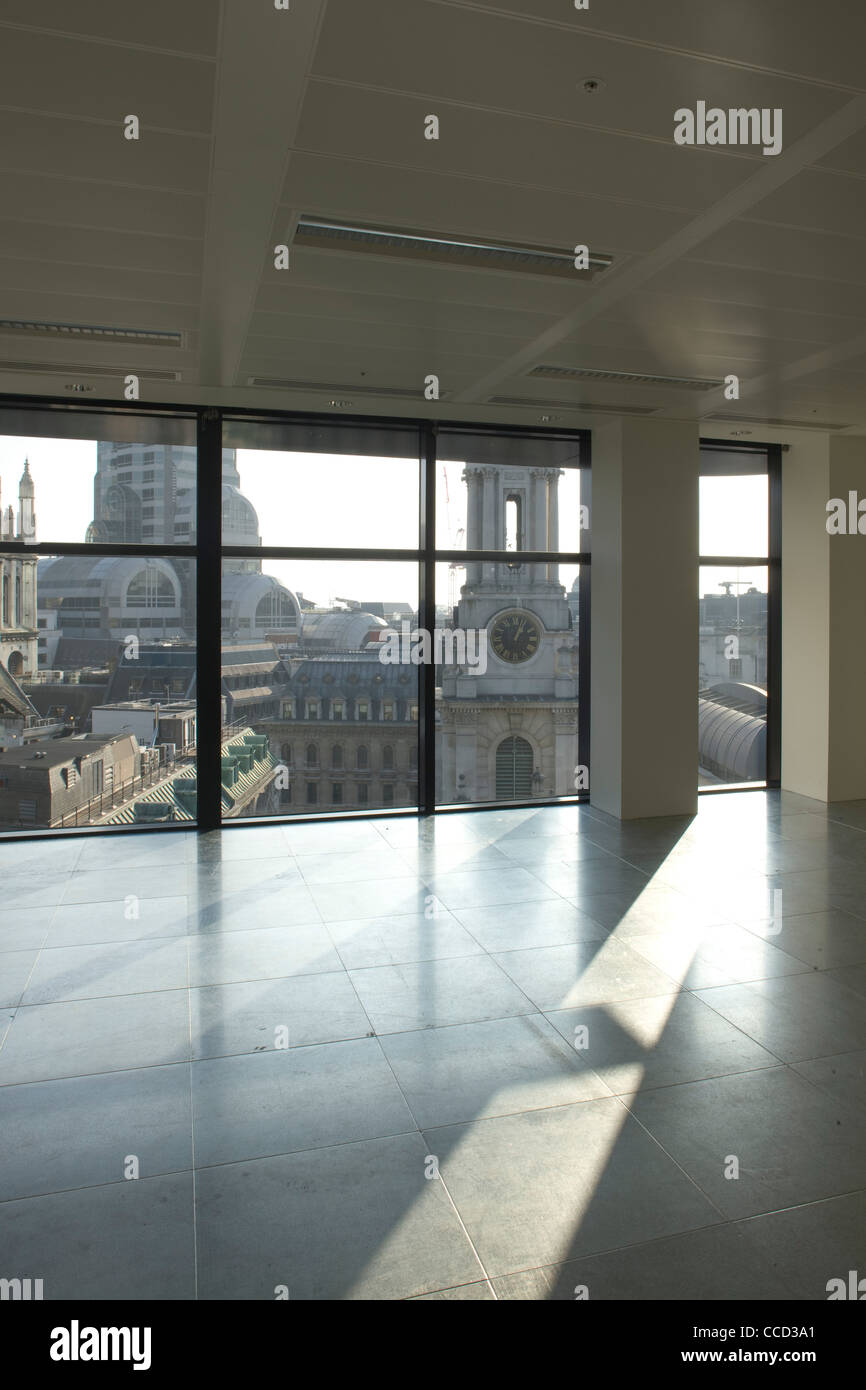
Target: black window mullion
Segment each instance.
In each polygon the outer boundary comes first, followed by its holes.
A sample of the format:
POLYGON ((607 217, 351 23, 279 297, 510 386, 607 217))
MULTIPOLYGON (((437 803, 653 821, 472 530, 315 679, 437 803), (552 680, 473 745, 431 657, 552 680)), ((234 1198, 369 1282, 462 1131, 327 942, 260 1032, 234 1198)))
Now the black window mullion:
POLYGON ((220 411, 211 409, 200 412, 198 419, 197 450, 197 652, 197 817, 199 830, 217 829, 221 823, 221 553, 220 549, 222 510, 222 428, 220 411))
MULTIPOLYGON (((420 529, 421 564, 420 587, 419 627, 433 634, 436 624, 435 567, 436 487, 436 425, 428 424, 421 430, 420 529)), ((436 808, 435 765, 436 745, 435 710, 435 666, 432 661, 419 666, 420 693, 419 708, 419 813, 432 816, 436 808)))

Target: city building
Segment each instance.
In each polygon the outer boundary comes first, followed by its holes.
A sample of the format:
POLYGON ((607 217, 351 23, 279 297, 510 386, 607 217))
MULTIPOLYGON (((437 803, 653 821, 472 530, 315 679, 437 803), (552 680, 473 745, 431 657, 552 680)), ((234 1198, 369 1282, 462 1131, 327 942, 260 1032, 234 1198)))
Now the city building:
POLYGON ((542 792, 551 797, 574 793, 578 763, 578 649, 571 610, 555 564, 533 562, 531 554, 558 550, 559 471, 550 469, 516 469, 467 464, 463 477, 467 488, 468 546, 475 550, 511 550, 515 558, 494 563, 469 562, 455 615, 456 629, 486 633, 487 669, 452 666, 441 671, 441 795, 446 802, 520 801, 542 792), (514 547, 508 547, 506 532, 508 510, 513 509, 515 524, 514 547))

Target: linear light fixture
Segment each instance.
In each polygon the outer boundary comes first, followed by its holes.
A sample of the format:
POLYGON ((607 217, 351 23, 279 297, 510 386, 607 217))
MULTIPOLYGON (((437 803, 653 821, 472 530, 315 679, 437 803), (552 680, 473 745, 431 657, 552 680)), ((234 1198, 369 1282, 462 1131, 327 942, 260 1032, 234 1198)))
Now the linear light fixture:
POLYGON ((586 413, 595 413, 621 415, 639 415, 643 416, 655 414, 657 406, 624 405, 612 403, 575 402, 562 399, 500 395, 495 395, 488 398, 487 403, 501 406, 530 407, 564 409, 586 413))
POLYGON ((98 340, 154 346, 184 347, 184 333, 175 331, 120 328, 104 326, 7 318, 1 318, 0 323, 0 333, 70 340, 98 340))
MULTIPOLYGON (((409 400, 413 399, 420 400, 423 394, 421 388, 385 387, 355 383, 349 384, 315 382, 255 375, 247 377, 247 386, 278 390, 323 393, 329 396, 359 395, 401 398, 409 400)), ((442 390, 440 394, 440 400, 446 398, 449 392, 442 390)))
POLYGON ((527 373, 527 377, 563 380, 589 380, 636 385, 658 386, 698 391, 706 391, 724 386, 724 379, 713 379, 628 372, 610 369, 595 369, 563 366, 552 364, 539 364, 527 373))
POLYGON ((611 266, 613 257, 599 253, 589 252, 589 270, 577 271, 574 266, 574 251, 538 246, 486 240, 469 236, 451 236, 443 234, 353 223, 305 215, 299 220, 294 240, 295 245, 342 251, 371 253, 396 257, 465 265, 479 268, 538 274, 549 274, 586 280, 611 266))
MULTIPOLYGON (((75 363, 64 363, 30 362, 21 360, 7 361, 0 359, 0 374, 6 372, 25 373, 29 375, 62 375, 68 378, 72 376, 83 378, 93 377, 102 378, 113 378, 121 382, 124 374, 123 370, 115 365, 98 365, 75 363)), ((135 374, 142 380, 166 382, 181 381, 181 374, 177 371, 153 368, 135 368, 135 374)))
POLYGON ((770 426, 820 430, 825 431, 838 431, 851 428, 850 424, 822 421, 815 418, 804 420, 776 417, 748 415, 729 415, 718 412, 702 416, 702 420, 718 421, 734 425, 742 423, 770 426))

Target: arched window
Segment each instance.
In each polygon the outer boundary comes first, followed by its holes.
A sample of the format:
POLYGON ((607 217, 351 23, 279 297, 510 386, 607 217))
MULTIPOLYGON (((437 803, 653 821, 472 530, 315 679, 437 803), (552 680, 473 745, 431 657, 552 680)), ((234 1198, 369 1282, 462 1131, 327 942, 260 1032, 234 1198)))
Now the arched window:
POLYGON ((359 745, 357 751, 357 768, 360 770, 369 769, 369 752, 367 746, 363 745, 359 745))
POLYGON ((15 651, 9 655, 7 666, 9 673, 15 677, 22 676, 24 669, 24 660, 21 652, 15 651))
POLYGON ((175 587, 168 575, 151 564, 138 572, 129 582, 126 593, 126 608, 174 608, 177 604, 177 596, 175 587))
POLYGON ((382 764, 383 770, 394 770, 394 751, 392 745, 386 745, 383 747, 382 764))
POLYGON ((522 500, 519 494, 511 494, 506 497, 505 506, 505 549, 515 551, 523 549, 523 533, 522 500))
POLYGON ((283 743, 281 746, 281 759, 285 766, 291 766, 292 760, 292 751, 290 743, 283 743))
POLYGON ((4 572, 2 578, 2 622, 4 627, 10 626, 10 577, 4 572))
POLYGON ((496 751, 496 798, 507 800, 524 800, 530 797, 532 788, 533 756, 531 745, 523 737, 513 736, 505 739, 500 743, 496 751))
POLYGON ((256 629, 267 629, 272 628, 278 631, 294 630, 296 626, 295 609, 288 593, 274 587, 260 599, 256 607, 255 622, 256 629))
POLYGON ((16 573, 15 580, 15 626, 20 627, 23 621, 22 614, 21 589, 21 581, 20 574, 16 573))
POLYGON ((333 769, 342 769, 344 765, 344 755, 342 745, 337 744, 332 747, 331 760, 331 765, 333 769))
POLYGON ((308 744, 306 748, 306 766, 309 768, 314 768, 318 766, 318 747, 314 744, 308 744))

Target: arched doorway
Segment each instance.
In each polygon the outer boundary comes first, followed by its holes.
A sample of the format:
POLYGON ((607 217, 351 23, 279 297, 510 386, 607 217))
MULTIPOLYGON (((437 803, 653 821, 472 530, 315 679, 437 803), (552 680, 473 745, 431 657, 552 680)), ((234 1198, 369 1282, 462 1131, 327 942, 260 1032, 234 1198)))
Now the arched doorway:
POLYGON ((7 664, 7 668, 10 674, 14 677, 19 677, 23 674, 24 668, 24 662, 22 654, 18 651, 10 653, 7 664))
POLYGON ((526 739, 519 736, 511 736, 501 742, 496 751, 496 799, 513 800, 526 800, 530 798, 532 789, 533 755, 531 746, 526 739))

